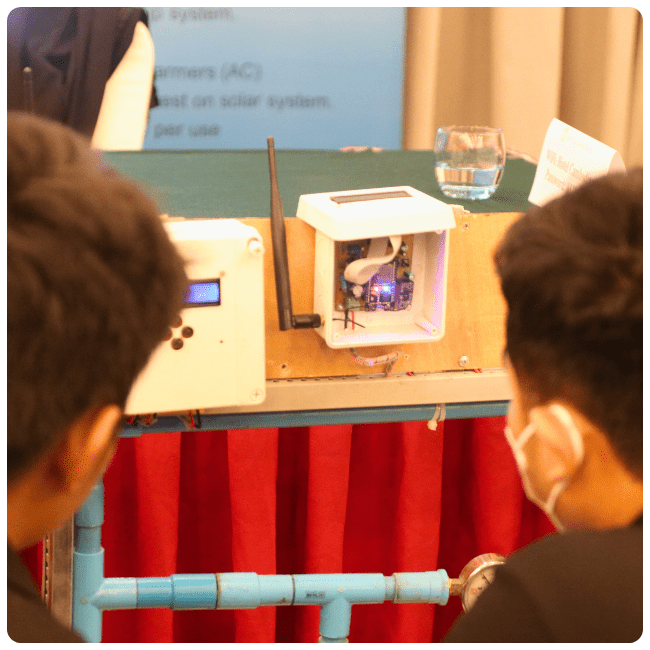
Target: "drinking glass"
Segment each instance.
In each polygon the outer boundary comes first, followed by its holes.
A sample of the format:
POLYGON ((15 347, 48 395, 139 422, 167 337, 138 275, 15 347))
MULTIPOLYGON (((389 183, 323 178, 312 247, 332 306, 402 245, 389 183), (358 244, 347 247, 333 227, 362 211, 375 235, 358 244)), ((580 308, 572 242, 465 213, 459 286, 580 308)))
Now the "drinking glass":
POLYGON ((500 128, 476 126, 451 126, 438 129, 434 146, 436 178, 442 192, 450 198, 475 200, 488 198, 494 194, 503 175, 506 155, 504 136, 500 128))

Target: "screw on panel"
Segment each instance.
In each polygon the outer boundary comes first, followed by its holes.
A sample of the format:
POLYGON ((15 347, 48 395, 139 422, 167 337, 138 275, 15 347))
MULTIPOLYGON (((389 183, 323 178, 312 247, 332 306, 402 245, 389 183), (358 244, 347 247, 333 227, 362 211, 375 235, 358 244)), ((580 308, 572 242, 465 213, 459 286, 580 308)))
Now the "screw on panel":
POLYGON ((461 367, 465 367, 468 365, 469 361, 468 357, 466 356, 461 356, 458 362, 459 366, 461 367))

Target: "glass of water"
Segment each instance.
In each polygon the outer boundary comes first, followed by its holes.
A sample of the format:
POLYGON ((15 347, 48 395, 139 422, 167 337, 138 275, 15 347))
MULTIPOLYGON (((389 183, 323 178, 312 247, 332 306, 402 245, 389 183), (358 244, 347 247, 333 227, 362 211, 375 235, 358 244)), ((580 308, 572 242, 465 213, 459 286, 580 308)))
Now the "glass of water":
POLYGON ((450 198, 475 200, 488 198, 494 194, 503 175, 506 156, 504 136, 500 128, 473 126, 451 126, 438 129, 434 146, 436 178, 442 192, 450 198))

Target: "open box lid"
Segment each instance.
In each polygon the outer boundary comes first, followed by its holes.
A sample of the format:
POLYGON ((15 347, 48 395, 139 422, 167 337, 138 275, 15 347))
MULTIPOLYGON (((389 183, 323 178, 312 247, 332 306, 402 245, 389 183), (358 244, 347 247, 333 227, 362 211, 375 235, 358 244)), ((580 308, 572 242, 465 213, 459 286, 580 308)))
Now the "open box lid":
POLYGON ((321 193, 300 196, 296 216, 336 241, 344 241, 404 234, 411 234, 441 230, 455 227, 454 209, 452 205, 445 203, 409 186, 393 187, 321 193))

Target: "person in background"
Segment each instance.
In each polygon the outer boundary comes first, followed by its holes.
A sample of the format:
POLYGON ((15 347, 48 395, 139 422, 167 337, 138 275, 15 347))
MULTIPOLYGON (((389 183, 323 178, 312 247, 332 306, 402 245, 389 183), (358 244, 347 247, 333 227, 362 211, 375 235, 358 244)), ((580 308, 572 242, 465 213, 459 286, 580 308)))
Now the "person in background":
POLYGON ((537 542, 511 556, 467 614, 460 617, 446 638, 447 642, 633 642, 642 635, 642 510, 643 506, 642 459, 642 210, 643 206, 642 171, 604 176, 529 212, 511 226, 493 256, 508 308, 506 327, 507 368, 513 392, 506 431, 528 498, 540 506, 561 532, 537 542))
POLYGON ((17 552, 32 545, 73 516, 101 476, 115 453, 125 403, 132 384, 180 310, 187 285, 183 262, 167 235, 155 205, 127 180, 105 167, 83 138, 63 125, 26 114, 9 112, 7 130, 7 432, 7 617, 9 638, 19 642, 81 642, 81 638, 56 622, 50 615, 17 552))
POLYGON ((66 124, 91 140, 94 147, 102 149, 141 149, 150 109, 158 105, 154 82, 154 53, 146 12, 140 8, 106 7, 67 8, 62 7, 20 7, 11 11, 7 19, 7 110, 25 111, 66 124))

